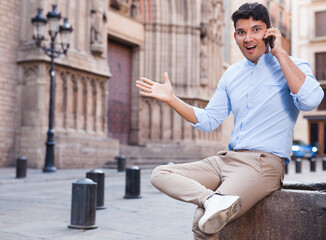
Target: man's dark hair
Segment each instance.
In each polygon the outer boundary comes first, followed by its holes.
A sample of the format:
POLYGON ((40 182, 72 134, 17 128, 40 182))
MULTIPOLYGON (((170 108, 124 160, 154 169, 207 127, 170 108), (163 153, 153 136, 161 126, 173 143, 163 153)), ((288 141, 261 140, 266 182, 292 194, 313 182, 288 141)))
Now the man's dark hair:
POLYGON ((232 19, 234 23, 234 28, 236 28, 236 22, 240 19, 248 19, 251 17, 256 21, 260 20, 266 24, 267 28, 270 28, 271 22, 270 24, 270 19, 268 9, 263 5, 259 3, 255 2, 256 3, 246 3, 240 6, 240 8, 232 14, 232 19))

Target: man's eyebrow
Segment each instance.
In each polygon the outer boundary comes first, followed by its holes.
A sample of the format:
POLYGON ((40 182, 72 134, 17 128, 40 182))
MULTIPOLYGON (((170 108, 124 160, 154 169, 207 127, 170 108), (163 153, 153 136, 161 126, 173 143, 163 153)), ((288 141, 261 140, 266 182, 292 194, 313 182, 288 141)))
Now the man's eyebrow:
POLYGON ((262 25, 253 25, 255 26, 251 27, 252 28, 262 27, 262 25))
MULTIPOLYGON (((261 27, 263 26, 258 24, 253 26, 252 25, 251 29, 259 27, 261 27)), ((238 28, 234 31, 244 31, 244 29, 242 28, 238 28)))

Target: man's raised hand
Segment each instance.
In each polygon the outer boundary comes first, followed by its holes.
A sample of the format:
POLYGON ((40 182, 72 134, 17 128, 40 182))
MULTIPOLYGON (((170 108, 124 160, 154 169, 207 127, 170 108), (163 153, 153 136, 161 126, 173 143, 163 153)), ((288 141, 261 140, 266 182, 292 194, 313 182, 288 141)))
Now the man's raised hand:
POLYGON ((164 83, 162 84, 158 83, 146 78, 142 77, 141 78, 141 79, 136 81, 136 87, 137 87, 141 90, 140 93, 141 95, 156 98, 162 101, 167 102, 171 101, 174 95, 173 94, 173 89, 169 79, 168 73, 166 71, 163 75, 164 79, 164 83))

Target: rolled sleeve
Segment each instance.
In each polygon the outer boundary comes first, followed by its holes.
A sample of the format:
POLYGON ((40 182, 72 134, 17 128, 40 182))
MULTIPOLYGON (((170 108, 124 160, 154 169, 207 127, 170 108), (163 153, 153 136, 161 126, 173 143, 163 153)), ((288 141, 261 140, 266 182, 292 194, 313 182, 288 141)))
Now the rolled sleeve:
POLYGON ((198 107, 193 107, 194 112, 197 119, 197 123, 196 124, 190 123, 192 122, 189 122, 192 126, 197 128, 201 128, 203 121, 204 116, 203 109, 197 108, 198 107))
POLYGON ((217 89, 215 90, 214 94, 204 109, 195 107, 193 107, 194 112, 198 122, 196 124, 190 123, 193 126, 201 130, 201 131, 208 132, 212 131, 218 127, 230 113, 231 109, 231 106, 227 91, 227 86, 228 72, 230 75, 230 67, 223 75, 219 82, 217 89))
POLYGON ((290 93, 294 100, 294 104, 296 105, 298 109, 305 111, 309 111, 314 109, 319 105, 323 98, 324 94, 323 90, 321 88, 319 83, 313 76, 309 75, 307 75, 305 80, 303 84, 299 90, 297 94, 290 93))
POLYGON ((230 103, 228 99, 227 95, 224 89, 217 88, 214 95, 208 104, 205 109, 197 108, 198 107, 193 107, 194 112, 198 122, 195 124, 190 123, 192 124, 191 125, 205 132, 209 132, 212 131, 217 128, 230 113, 230 103))

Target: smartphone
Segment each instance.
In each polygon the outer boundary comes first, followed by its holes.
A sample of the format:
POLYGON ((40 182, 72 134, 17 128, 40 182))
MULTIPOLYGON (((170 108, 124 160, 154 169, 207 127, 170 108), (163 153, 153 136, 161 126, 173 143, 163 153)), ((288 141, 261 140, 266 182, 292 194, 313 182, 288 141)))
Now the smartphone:
POLYGON ((271 50, 274 46, 275 37, 273 36, 271 36, 267 38, 267 41, 271 48, 271 50))

